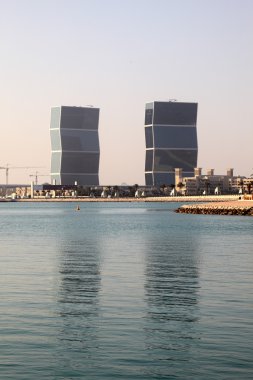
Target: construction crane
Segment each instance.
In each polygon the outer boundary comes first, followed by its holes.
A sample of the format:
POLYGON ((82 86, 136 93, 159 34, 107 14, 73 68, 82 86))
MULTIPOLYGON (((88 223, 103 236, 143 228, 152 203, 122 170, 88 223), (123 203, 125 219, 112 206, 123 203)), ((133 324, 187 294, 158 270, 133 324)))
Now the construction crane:
POLYGON ((49 175, 44 174, 40 174, 37 170, 35 173, 36 174, 30 174, 29 177, 35 177, 35 185, 39 184, 38 183, 38 177, 44 176, 48 177, 49 175))
POLYGON ((6 185, 8 185, 9 174, 9 170, 12 169, 28 169, 41 168, 39 167, 33 167, 27 166, 21 167, 9 166, 9 164, 6 164, 6 166, 0 166, 0 169, 2 169, 6 171, 5 174, 6 172, 6 185))

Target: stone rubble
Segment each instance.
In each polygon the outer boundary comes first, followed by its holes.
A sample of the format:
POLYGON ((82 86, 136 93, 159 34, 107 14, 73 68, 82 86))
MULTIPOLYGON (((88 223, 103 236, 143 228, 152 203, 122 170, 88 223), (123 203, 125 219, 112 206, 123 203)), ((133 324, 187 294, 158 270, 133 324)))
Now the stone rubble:
POLYGON ((213 202, 206 204, 184 205, 180 207, 175 211, 178 213, 202 214, 227 215, 234 215, 253 216, 253 200, 248 201, 242 200, 238 201, 223 202, 221 203, 213 202))

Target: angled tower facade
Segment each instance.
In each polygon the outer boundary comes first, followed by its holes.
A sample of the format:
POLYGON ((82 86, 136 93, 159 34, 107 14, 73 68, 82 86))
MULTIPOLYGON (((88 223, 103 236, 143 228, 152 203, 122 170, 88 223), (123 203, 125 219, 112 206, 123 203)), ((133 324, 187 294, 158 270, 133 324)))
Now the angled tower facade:
POLYGON ((51 108, 50 138, 51 136, 51 182, 60 185, 73 185, 77 182, 78 185, 99 185, 99 161, 100 155, 98 129, 99 119, 99 109, 91 107, 77 107, 61 106, 51 108))
POLYGON ((146 104, 145 115, 145 130, 146 148, 145 177, 146 185, 155 185, 155 186, 175 184, 175 168, 182 168, 183 176, 194 176, 194 168, 197 167, 197 156, 198 152, 196 123, 197 121, 197 103, 188 103, 169 101, 155 101, 146 104))

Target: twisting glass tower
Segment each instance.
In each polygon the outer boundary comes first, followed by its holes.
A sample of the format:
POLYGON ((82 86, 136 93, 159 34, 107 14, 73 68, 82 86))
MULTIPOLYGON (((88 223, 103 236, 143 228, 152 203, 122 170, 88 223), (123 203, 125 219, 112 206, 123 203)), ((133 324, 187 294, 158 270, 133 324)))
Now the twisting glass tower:
POLYGON ((51 122, 50 126, 51 146, 51 182, 60 185, 71 185, 76 183, 79 185, 99 185, 99 161, 100 155, 98 129, 99 117, 99 109, 91 107, 78 107, 60 106, 51 109, 51 122))
POLYGON ((175 183, 175 168, 182 168, 182 175, 189 177, 194 175, 194 168, 197 167, 197 156, 198 152, 196 124, 197 120, 197 103, 186 103, 171 101, 162 102, 160 101, 155 101, 146 104, 145 117, 146 158, 145 167, 145 175, 146 185, 154 185, 158 186, 164 184, 169 185, 175 183))

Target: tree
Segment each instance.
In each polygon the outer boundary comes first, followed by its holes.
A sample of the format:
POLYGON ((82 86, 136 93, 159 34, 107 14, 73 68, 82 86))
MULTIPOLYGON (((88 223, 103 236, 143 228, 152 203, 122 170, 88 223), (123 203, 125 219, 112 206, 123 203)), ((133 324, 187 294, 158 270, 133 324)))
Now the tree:
POLYGON ((167 187, 165 186, 167 185, 164 184, 160 185, 160 192, 164 194, 164 189, 167 187))
POLYGON ((243 183, 244 185, 242 178, 240 178, 238 182, 238 186, 240 187, 239 191, 239 195, 240 194, 244 192, 243 189, 243 183), (241 189, 241 193, 240 191, 241 189))
POLYGON ((119 197, 120 193, 119 195, 119 188, 116 184, 116 187, 115 185, 113 190, 114 192, 113 196, 115 197, 119 197))
POLYGON ((180 181, 177 185, 177 186, 180 190, 181 193, 182 189, 185 185, 181 182, 180 181))
POLYGON ((248 182, 247 186, 248 194, 252 193, 251 192, 252 182, 250 182, 252 181, 248 182))
POLYGON ((129 194, 130 197, 134 197, 135 191, 134 187, 132 186, 128 186, 129 194))
POLYGON ((206 178, 204 179, 205 193, 206 195, 209 194, 210 188, 210 183, 208 178, 206 178))
POLYGON ((139 193, 138 188, 139 190, 139 185, 137 184, 136 183, 133 187, 135 191, 134 190, 134 195, 135 197, 139 197, 139 193))

